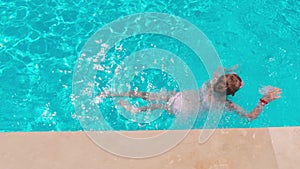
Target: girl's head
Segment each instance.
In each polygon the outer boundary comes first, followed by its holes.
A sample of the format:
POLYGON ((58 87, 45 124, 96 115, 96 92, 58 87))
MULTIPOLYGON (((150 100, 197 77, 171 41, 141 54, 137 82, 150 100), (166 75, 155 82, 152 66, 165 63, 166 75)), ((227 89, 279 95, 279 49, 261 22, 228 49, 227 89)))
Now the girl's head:
POLYGON ((218 93, 229 95, 230 95, 234 96, 235 92, 237 92, 243 85, 243 83, 240 77, 236 74, 226 74, 221 76, 220 76, 217 81, 213 87, 214 91, 218 93))

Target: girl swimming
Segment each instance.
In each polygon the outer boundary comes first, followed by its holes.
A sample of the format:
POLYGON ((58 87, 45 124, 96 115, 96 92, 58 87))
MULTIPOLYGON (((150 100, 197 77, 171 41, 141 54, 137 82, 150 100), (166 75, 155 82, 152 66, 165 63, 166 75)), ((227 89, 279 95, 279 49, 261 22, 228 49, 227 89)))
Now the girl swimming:
MULTIPOLYGON (((243 108, 229 100, 227 96, 231 95, 234 96, 237 91, 244 85, 241 79, 237 74, 232 72, 220 76, 217 70, 212 80, 205 82, 199 90, 190 90, 178 92, 175 91, 158 93, 143 92, 133 91, 118 94, 106 93, 103 92, 98 95, 98 97, 129 97, 133 98, 137 97, 149 101, 154 101, 156 102, 147 106, 140 107, 136 107, 131 104, 127 101, 123 100, 119 100, 118 104, 126 110, 132 113, 136 113, 143 112, 149 110, 160 109, 165 110, 173 114, 179 113, 183 113, 202 112, 208 111, 212 106, 210 105, 225 104, 225 108, 229 111, 232 111, 244 117, 251 119, 256 119, 266 105, 270 102, 278 98, 280 98, 281 90, 280 88, 269 86, 262 88, 260 91, 263 96, 259 101, 256 107, 250 113, 246 112, 243 108), (198 105, 194 103, 199 103, 198 105)), ((229 70, 224 69, 225 73, 229 70)))

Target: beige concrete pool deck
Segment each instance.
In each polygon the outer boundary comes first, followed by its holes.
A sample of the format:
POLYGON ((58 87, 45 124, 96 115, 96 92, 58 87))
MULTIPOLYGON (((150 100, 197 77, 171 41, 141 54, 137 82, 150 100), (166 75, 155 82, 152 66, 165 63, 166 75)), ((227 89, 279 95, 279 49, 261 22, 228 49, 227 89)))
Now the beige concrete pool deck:
MULTIPOLYGON (((98 146, 83 132, 32 132, 25 133, 21 132, 9 133, 0 133, 0 169, 142 169, 240 169, 299 169, 300 163, 300 127, 286 127, 282 128, 268 128, 246 129, 217 129, 210 139, 203 144, 198 144, 198 138, 201 130, 194 130, 190 131, 186 138, 176 146, 167 152, 151 158, 137 159, 126 158, 114 155, 104 150, 98 146)), ((161 131, 131 131, 122 133, 137 137, 143 137, 161 132, 161 131)), ((183 132, 181 131, 169 131, 172 132, 183 132)))

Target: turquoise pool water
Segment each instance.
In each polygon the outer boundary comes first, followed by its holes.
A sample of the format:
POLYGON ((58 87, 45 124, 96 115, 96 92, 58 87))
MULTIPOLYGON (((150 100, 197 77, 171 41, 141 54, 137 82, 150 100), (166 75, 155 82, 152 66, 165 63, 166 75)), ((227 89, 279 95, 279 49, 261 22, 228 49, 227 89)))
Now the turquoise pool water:
MULTIPOLYGON (((72 131, 83 130, 71 102, 73 68, 79 55, 80 50, 91 35, 104 25, 126 15, 145 12, 161 12, 182 17, 195 25, 205 33, 215 47, 224 66, 229 67, 239 63, 238 71, 245 83, 243 89, 238 92, 232 100, 249 110, 253 109, 260 97, 258 90, 262 85, 271 85, 281 87, 283 91, 282 98, 271 103, 267 107, 257 120, 250 122, 232 113, 225 113, 219 125, 220 128, 254 127, 289 126, 300 126, 300 91, 299 87, 300 45, 300 2, 295 0, 226 1, 222 0, 186 1, 172 0, 163 2, 157 1, 122 1, 118 0, 110 1, 92 1, 76 0, 70 1, 58 0, 54 1, 46 0, 21 1, 17 0, 10 1, 2 0, 0 4, 0 96, 1 100, 0 113, 0 131, 72 131)), ((166 129, 175 117, 165 114, 159 120, 149 124, 132 123, 113 112, 107 111, 105 117, 112 127, 119 130, 160 129, 166 129)), ((127 49, 145 48, 154 44, 177 54, 193 55, 183 44, 175 42, 171 45, 164 46, 164 41, 172 44, 174 40, 164 37, 145 35, 144 38, 133 39, 133 47, 137 39, 142 39, 135 48, 130 48, 130 42, 127 49)), ((204 75, 198 78, 199 83, 204 82, 208 77, 203 68, 199 68, 204 75)), ((201 128, 203 124, 203 119, 200 115, 193 128, 201 128)), ((153 80, 155 73, 159 77, 165 77, 154 71, 148 78, 153 80)), ((163 85, 166 79, 161 79, 161 83, 156 85, 163 85)))

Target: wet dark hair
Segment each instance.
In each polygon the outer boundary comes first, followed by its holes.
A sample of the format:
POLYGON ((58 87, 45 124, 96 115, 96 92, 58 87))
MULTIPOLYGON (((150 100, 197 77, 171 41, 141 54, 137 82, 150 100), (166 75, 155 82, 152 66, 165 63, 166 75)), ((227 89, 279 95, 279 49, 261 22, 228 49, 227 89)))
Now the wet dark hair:
POLYGON ((214 90, 217 91, 220 86, 217 86, 221 83, 225 84, 227 85, 222 85, 222 87, 225 87, 226 93, 226 95, 230 95, 234 96, 235 92, 236 92, 241 88, 242 82, 241 78, 236 74, 226 74, 221 76, 220 76, 214 86, 214 90))

